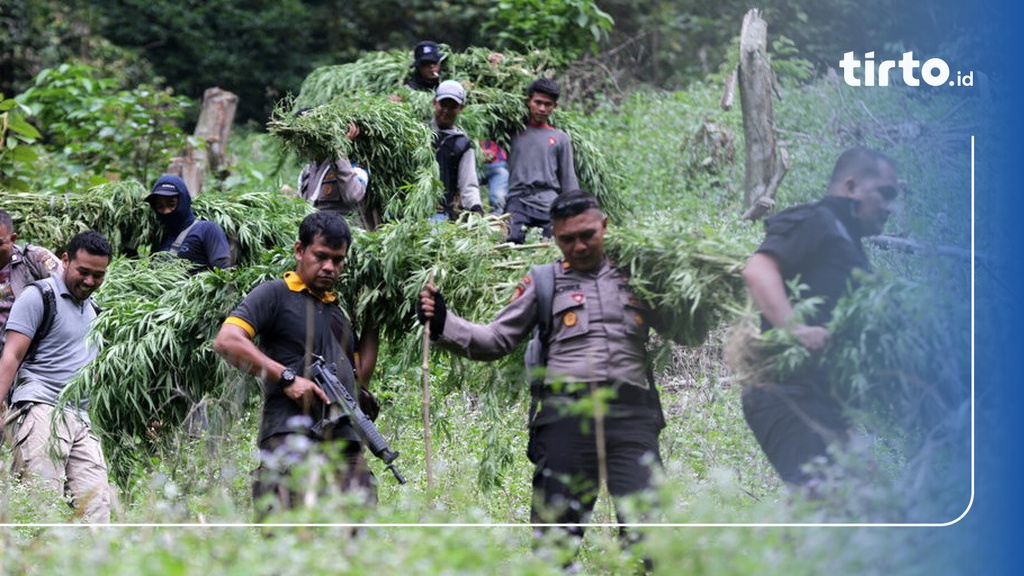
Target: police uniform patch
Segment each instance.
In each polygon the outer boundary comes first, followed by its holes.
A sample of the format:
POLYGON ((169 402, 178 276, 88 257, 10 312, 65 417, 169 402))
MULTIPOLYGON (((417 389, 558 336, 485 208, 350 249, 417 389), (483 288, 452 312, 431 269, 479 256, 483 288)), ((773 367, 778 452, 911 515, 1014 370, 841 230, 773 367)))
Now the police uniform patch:
POLYGON ((576 313, 572 312, 568 312, 563 316, 563 321, 565 326, 570 327, 575 326, 578 320, 576 313))
POLYGON ((512 296, 509 302, 512 302, 516 300, 522 295, 525 290, 524 286, 520 284, 516 287, 512 296))
POLYGON ((582 304, 584 302, 585 298, 585 294, 581 293, 573 293, 571 296, 574 301, 578 304, 582 304))

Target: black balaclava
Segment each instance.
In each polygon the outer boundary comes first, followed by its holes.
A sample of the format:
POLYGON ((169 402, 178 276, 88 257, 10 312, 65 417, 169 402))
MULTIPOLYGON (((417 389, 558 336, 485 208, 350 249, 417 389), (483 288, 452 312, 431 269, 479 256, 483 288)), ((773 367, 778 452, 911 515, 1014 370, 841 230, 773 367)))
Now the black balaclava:
POLYGON ((175 210, 166 215, 156 214, 157 218, 164 228, 164 232, 160 248, 162 250, 169 248, 173 241, 181 232, 195 221, 196 217, 191 208, 191 197, 185 183, 180 177, 172 175, 164 175, 158 179, 154 185, 153 189, 159 188, 163 185, 170 184, 178 191, 178 203, 175 210))

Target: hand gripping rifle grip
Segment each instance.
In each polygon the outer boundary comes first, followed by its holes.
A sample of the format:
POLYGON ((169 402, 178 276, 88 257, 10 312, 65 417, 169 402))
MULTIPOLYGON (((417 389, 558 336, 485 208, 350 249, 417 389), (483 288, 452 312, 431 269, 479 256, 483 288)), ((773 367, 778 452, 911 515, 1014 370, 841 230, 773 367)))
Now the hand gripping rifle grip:
POLYGON ((337 379, 319 356, 311 367, 310 373, 313 378, 324 390, 332 401, 342 405, 343 410, 348 413, 351 421, 373 455, 383 461, 400 484, 405 484, 406 480, 393 464, 394 460, 400 455, 397 451, 392 450, 375 425, 361 409, 358 403, 337 379))

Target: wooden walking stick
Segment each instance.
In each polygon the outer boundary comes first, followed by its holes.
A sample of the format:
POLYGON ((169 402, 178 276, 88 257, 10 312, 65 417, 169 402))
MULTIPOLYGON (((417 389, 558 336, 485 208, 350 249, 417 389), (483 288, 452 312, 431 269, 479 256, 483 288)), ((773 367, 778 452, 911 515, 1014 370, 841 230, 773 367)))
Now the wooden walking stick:
MULTIPOLYGON (((430 413, 429 408, 430 403, 429 380, 430 325, 429 320, 423 327, 422 362, 422 412, 424 431, 425 463, 428 498, 432 499, 433 491, 433 483, 431 453, 430 413)), ((427 285, 433 284, 435 271, 431 270, 428 276, 427 285)))

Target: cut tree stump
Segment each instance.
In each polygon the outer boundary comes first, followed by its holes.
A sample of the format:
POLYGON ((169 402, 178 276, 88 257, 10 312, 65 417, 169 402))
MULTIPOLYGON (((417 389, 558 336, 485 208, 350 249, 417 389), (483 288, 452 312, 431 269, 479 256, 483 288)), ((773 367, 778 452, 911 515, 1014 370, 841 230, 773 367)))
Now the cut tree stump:
POLYGON ((191 144, 187 146, 184 156, 173 158, 167 173, 179 175, 185 182, 193 198, 201 193, 203 180, 207 173, 216 174, 226 165, 227 145, 238 102, 238 96, 217 87, 207 88, 204 94, 202 108, 194 133, 195 137, 205 143, 204 147, 195 148, 191 144))
POLYGON ((760 16, 760 10, 752 9, 744 16, 741 30, 740 51, 737 79, 739 87, 746 151, 744 182, 743 186, 745 202, 749 208, 742 218, 752 220, 759 219, 774 206, 774 195, 787 170, 785 155, 779 150, 775 135, 773 105, 772 101, 774 78, 767 56, 767 24, 760 16))

